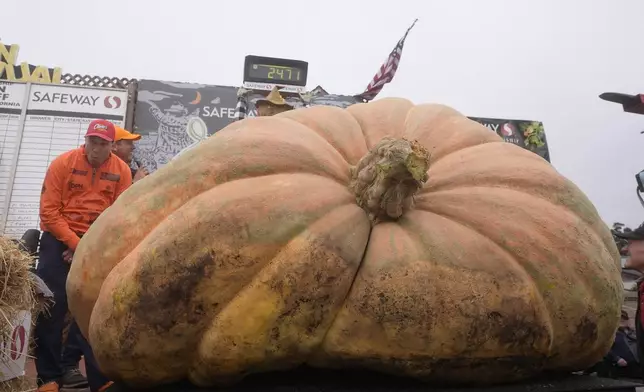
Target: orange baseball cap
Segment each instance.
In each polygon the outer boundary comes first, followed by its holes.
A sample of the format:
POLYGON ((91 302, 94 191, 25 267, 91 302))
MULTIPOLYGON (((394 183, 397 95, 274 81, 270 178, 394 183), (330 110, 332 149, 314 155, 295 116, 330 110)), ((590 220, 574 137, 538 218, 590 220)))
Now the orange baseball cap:
POLYGON ((115 142, 117 142, 121 140, 130 140, 135 141, 141 139, 141 135, 131 133, 123 128, 120 127, 115 125, 115 142))

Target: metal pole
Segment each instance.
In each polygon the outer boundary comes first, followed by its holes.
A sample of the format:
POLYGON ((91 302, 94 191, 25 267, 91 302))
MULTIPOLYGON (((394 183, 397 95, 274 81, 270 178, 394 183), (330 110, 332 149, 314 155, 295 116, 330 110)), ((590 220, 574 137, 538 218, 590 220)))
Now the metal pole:
POLYGON ((136 107, 137 95, 137 87, 138 83, 135 79, 127 86, 128 98, 127 107, 124 120, 123 128, 128 130, 131 132, 135 132, 134 125, 134 119, 136 107))

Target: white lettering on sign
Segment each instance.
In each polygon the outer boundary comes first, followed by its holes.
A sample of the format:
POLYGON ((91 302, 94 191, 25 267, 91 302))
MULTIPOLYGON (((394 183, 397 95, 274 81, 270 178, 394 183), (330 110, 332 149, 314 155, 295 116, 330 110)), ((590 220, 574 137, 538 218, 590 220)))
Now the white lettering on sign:
POLYGON ((34 66, 24 62, 19 64, 17 59, 19 50, 19 46, 14 44, 12 45, 5 45, 0 40, 0 76, 9 81, 31 82, 52 83, 60 83, 62 72, 61 68, 48 68, 44 66, 34 66), (34 68, 32 71, 30 68, 34 68))
POLYGON ((215 107, 205 106, 203 109, 203 113, 202 117, 213 117, 222 118, 226 117, 231 119, 235 119, 235 108, 219 108, 215 107))
POLYGON ((7 91, 8 88, 5 84, 4 86, 0 86, 0 101, 7 101, 9 98, 9 94, 7 91))
POLYGON ((282 84, 277 85, 270 83, 248 82, 243 82, 243 88, 253 90, 271 91, 275 86, 279 86, 279 91, 283 93, 297 93, 304 94, 306 91, 306 87, 302 86, 289 86, 282 84))
POLYGON ((510 143, 520 145, 521 141, 519 138, 513 137, 503 137, 504 141, 510 143))
POLYGON ((75 104, 82 105, 95 106, 97 101, 100 100, 98 96, 81 95, 64 93, 43 93, 39 91, 35 91, 33 94, 32 102, 44 102, 66 104, 75 104))
POLYGON ((22 105, 23 100, 26 87, 23 83, 13 83, 0 81, 0 108, 16 109, 20 109, 22 105))
POLYGON ((482 125, 491 130, 497 133, 498 133, 499 125, 500 124, 482 124, 482 125))
POLYGON ((61 117, 54 112, 63 112, 67 114, 71 112, 96 114, 98 119, 101 115, 112 115, 123 116, 127 108, 127 104, 128 100, 127 91, 122 90, 73 87, 50 85, 41 85, 37 84, 32 86, 29 98, 28 114, 39 115, 55 115, 61 117))

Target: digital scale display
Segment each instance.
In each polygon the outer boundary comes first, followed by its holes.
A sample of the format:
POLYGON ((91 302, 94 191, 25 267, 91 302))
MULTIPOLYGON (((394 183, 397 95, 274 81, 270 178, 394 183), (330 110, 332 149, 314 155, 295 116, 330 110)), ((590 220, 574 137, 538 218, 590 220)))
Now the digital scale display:
POLYGON ((265 64, 253 64, 249 74, 250 78, 275 81, 280 82, 285 82, 291 84, 299 84, 302 79, 304 73, 301 69, 293 67, 280 66, 265 64))
POLYGON ((268 83, 295 86, 305 86, 307 81, 308 63, 304 61, 265 57, 248 55, 245 60, 244 77, 244 82, 251 82, 268 83))

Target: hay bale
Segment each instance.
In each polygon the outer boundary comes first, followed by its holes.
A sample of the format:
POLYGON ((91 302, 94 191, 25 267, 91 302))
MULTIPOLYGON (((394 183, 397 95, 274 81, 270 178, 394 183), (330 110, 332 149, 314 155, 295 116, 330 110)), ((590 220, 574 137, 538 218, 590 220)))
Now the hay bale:
POLYGON ((36 300, 35 282, 30 271, 34 260, 28 253, 20 249, 18 244, 9 238, 0 235, 0 333, 4 336, 12 331, 13 327, 11 324, 15 319, 20 311, 31 311, 35 308, 36 300))
MULTIPOLYGON (((26 252, 19 248, 19 244, 7 237, 0 236, 0 340, 4 342, 9 341, 16 322, 21 311, 27 311, 34 312, 37 303, 36 298, 36 283, 30 270, 34 259, 26 252)), ((10 358, 9 352, 0 352, 0 358, 10 358)), ((3 383, 9 386, 21 381, 15 378, 16 381, 3 383)))
POLYGON ((36 391, 37 388, 35 379, 31 377, 26 376, 22 376, 4 382, 0 382, 0 392, 27 392, 36 391))

